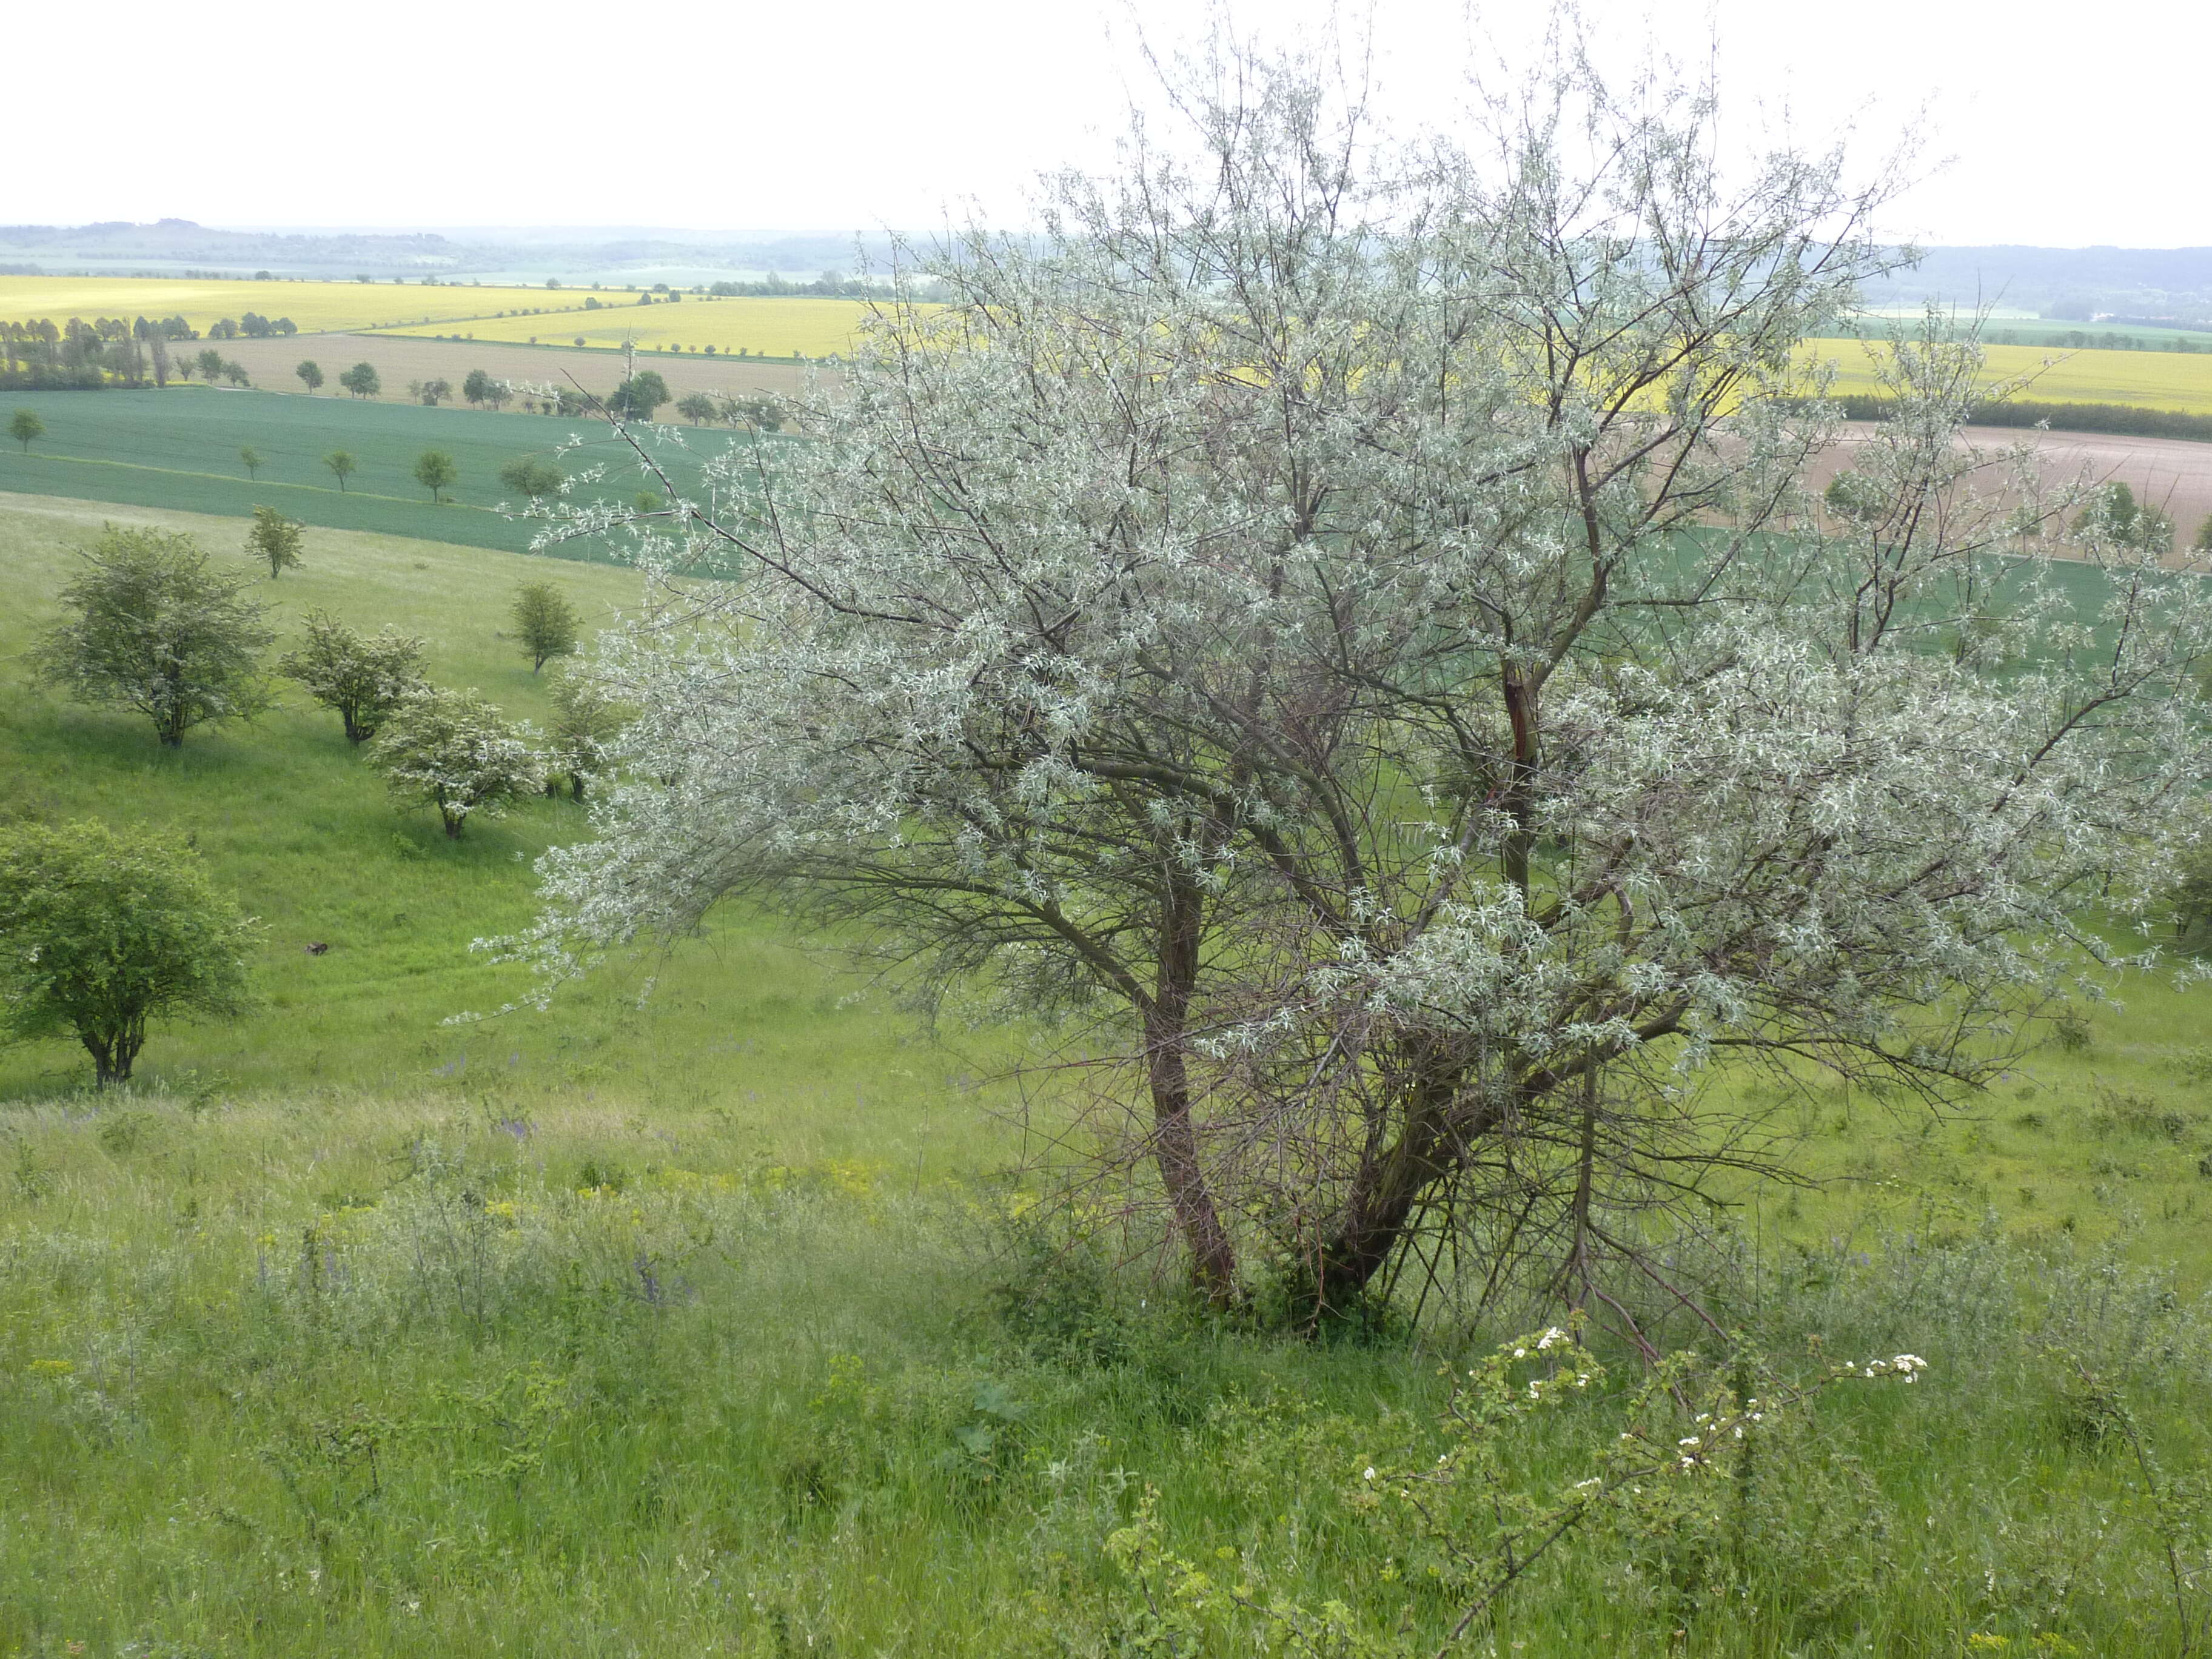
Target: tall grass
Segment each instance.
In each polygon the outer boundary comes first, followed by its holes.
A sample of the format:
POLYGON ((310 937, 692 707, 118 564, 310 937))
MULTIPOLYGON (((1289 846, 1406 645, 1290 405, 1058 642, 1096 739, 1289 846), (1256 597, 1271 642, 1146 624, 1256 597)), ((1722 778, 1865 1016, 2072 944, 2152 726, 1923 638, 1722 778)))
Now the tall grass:
MULTIPOLYGON (((0 1651, 27 1653, 1230 1653, 1233 1619, 1167 1634, 1103 1547, 1152 1490, 1162 1536, 1222 1580, 1298 1607, 1341 1600, 1357 1627, 1433 1641, 1456 1609, 1435 1560, 1358 1504, 1364 1467, 1430 1460, 1449 1373, 1482 1349, 1481 1329, 1434 1328, 1416 1343, 1314 1347, 1200 1320, 1158 1285, 1032 1248, 987 1185, 825 1162, 804 1170, 764 1161, 745 1129, 705 1111, 626 1117, 575 1101, 532 1109, 307 1091, 254 1104, 171 1093, 13 1113, 0 1218, 0 1651)), ((1961 1653, 1976 1636, 2027 1652, 2178 1653, 2160 1523, 2142 1476, 2075 1363, 2123 1394, 2166 1468, 2202 1468, 2211 1346, 2202 1311, 2162 1277, 2061 1243, 2031 1250, 1990 1237, 1784 1254, 1734 1281, 1735 1318, 1783 1366, 1911 1348, 1931 1364, 1923 1385, 1832 1395, 1793 1442, 1788 1482, 1757 1492, 1748 1554, 1724 1571, 1698 1537, 1593 1532, 1567 1542, 1507 1596, 1492 1632, 1500 1653, 1961 1653)), ((1540 1498, 1578 1477, 1613 1434, 1619 1393, 1601 1389, 1510 1448, 1516 1480, 1540 1498)))
MULTIPOLYGON (((0 757, 9 816, 146 817, 183 830, 266 927, 259 1013, 234 1026, 157 1030, 133 1092, 96 1096, 64 1044, 0 1054, 0 1655, 1245 1654, 1334 1623, 1342 1654, 1432 1650, 1457 1613, 1464 1567, 1368 1505, 1363 1471, 1427 1464, 1448 1444, 1451 1383, 1508 1331, 1472 1311, 1373 1340, 1309 1345, 1192 1310, 1144 1263, 1114 1261, 1024 1207, 992 1072, 1021 1050, 1018 1031, 930 1036, 775 922, 746 915, 534 1011, 459 1027, 447 1016, 507 1001, 522 985, 467 945, 529 915, 529 856, 582 823, 552 800, 447 845, 428 818, 396 812, 327 715, 299 706, 165 753, 129 718, 52 702, 9 668, 0 675, 0 757), (1206 1578, 1149 1577, 1130 1540, 1148 1538, 1206 1578)), ((1748 1193, 1724 1247, 1679 1254, 1721 1328, 1696 1332, 1723 1382, 1907 1350, 1931 1362, 1917 1386, 1835 1389, 1703 1504, 1572 1534, 1510 1589, 1466 1650, 1503 1655, 2173 1654, 2203 1600, 2212 1344, 2200 1297, 2212 1163, 2200 1012, 2185 994, 2142 982, 1960 1119, 1858 1096, 1775 1099, 1820 1187, 1748 1193)), ((308 605, 428 634, 434 675, 542 716, 544 689, 501 631, 513 582, 546 569, 510 555, 321 532, 300 571, 265 587, 283 629, 308 605)), ((1610 1381, 1500 1443, 1508 1497, 1552 1502, 1613 1444, 1636 1361, 1613 1353, 1610 1381)), ((20 653, 99 510, 18 501, 0 513, 0 659, 20 653)), ((620 571, 564 566, 556 579, 601 616, 628 599, 620 571)), ((229 542, 237 522, 147 514, 229 542)))

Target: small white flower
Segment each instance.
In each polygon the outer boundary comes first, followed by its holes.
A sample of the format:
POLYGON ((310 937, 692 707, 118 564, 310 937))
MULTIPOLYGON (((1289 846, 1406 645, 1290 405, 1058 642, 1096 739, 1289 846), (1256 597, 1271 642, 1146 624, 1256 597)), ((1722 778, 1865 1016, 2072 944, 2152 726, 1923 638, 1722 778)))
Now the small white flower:
POLYGON ((1364 1480, 1371 1482, 1376 1479, 1376 1470, 1371 1465, 1364 1470, 1363 1476, 1364 1480))

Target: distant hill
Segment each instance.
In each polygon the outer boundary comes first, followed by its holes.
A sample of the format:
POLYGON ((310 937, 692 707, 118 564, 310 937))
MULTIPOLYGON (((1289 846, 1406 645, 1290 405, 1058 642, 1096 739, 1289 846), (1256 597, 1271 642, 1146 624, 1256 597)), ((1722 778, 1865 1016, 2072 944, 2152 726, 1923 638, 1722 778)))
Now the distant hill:
MULTIPOLYGON (((484 228, 447 233, 408 230, 295 228, 226 229, 173 218, 147 224, 112 222, 71 227, 0 225, 0 270, 14 274, 127 274, 251 276, 264 270, 276 276, 427 276, 447 277, 616 275, 626 270, 767 273, 810 279, 826 270, 850 272, 856 264, 854 239, 848 235, 698 232, 633 227, 484 228)), ((863 252, 872 266, 888 264, 890 246, 877 238, 863 252)))
POLYGON ((1929 296, 1966 307, 1984 302, 2069 321, 2112 320, 2212 325, 2212 247, 2144 249, 2104 246, 2070 249, 1999 246, 1929 248, 1917 267, 1870 289, 1867 298, 1875 305, 1910 304, 1929 296))
MULTIPOLYGON (((807 282, 825 271, 852 272, 857 263, 854 236, 767 231, 702 231, 654 227, 469 227, 442 231, 289 227, 219 228, 173 217, 148 225, 112 222, 72 227, 0 226, 0 273, 250 276, 349 276, 625 281, 635 276, 705 285, 719 276, 757 276, 771 272, 807 282)), ((2212 327, 2212 247, 2160 249, 2000 246, 1928 248, 1917 267, 1871 288, 1867 299, 1878 307, 1914 304, 1929 296, 1962 307, 1986 302, 2066 322, 2106 320, 2212 327)), ((890 264, 891 246, 879 236, 865 239, 858 257, 877 270, 890 264)))

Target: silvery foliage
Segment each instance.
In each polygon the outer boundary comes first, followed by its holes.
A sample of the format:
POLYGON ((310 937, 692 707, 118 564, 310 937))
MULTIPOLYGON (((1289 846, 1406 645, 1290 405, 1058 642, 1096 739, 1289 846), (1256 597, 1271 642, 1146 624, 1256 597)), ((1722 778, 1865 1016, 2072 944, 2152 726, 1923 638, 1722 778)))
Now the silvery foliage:
MULTIPOLYGON (((1840 156, 1778 149, 1724 181, 1709 91, 1653 77, 1614 94, 1568 52, 1524 100, 1486 107, 1487 149, 1376 144, 1322 76, 1238 54, 1179 86, 1189 161, 1139 128, 1114 176, 1054 180, 1037 237, 967 234, 924 264, 951 304, 884 304, 844 374, 803 411, 811 442, 736 443, 638 534, 650 601, 597 663, 610 695, 638 710, 590 842, 544 860, 544 921, 520 946, 556 981, 622 942, 681 933, 725 896, 757 893, 861 918, 933 982, 988 983, 1025 1012, 1104 1010, 1150 1098, 1142 1134, 1203 1287, 1233 1295, 1253 1226, 1285 1237, 1322 1309, 1348 1306, 1420 1230, 1454 1217, 1551 1248, 1588 1283, 1624 1206, 1693 1193, 1737 1142, 1709 1061, 1731 1054, 1800 1081, 1826 1068, 1940 1097, 1987 1074, 2027 1039, 2022 1017, 2112 959, 2089 915, 2142 917, 2199 803, 2206 755, 2190 678, 2209 626, 2199 580, 2114 540, 2064 530, 2080 491, 2045 491, 2027 452, 1960 442, 1979 353, 1930 327, 1899 339, 1886 369, 1897 413, 1856 441, 1844 483, 1818 501, 1806 482, 1839 428, 1794 347, 1892 258, 1871 231, 1884 187, 1850 188, 1840 156)), ((608 532, 621 514, 562 502, 546 538, 608 532)))

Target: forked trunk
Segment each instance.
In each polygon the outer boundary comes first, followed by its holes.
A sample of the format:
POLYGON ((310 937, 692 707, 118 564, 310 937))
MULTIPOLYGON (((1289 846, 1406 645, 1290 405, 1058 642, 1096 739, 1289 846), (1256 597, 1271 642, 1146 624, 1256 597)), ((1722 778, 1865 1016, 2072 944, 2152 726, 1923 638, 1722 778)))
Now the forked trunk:
POLYGON ((95 1061, 95 1086, 101 1088, 130 1081, 137 1054, 143 1045, 144 1030, 142 1018, 129 1022, 122 1030, 110 1032, 80 1032, 81 1042, 95 1061))
POLYGON ((1464 1158, 1466 1146, 1490 1131, 1497 1118, 1488 1107, 1467 1123, 1455 1121, 1455 1080, 1448 1072, 1414 1086, 1405 1107, 1402 1127, 1395 1139, 1370 1152, 1358 1168, 1334 1230, 1316 1251, 1310 1329, 1358 1313, 1371 1282, 1404 1245, 1425 1195, 1464 1158))

